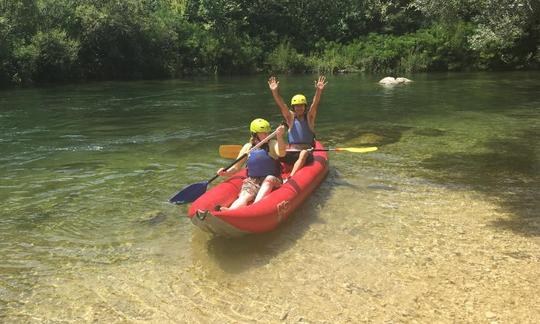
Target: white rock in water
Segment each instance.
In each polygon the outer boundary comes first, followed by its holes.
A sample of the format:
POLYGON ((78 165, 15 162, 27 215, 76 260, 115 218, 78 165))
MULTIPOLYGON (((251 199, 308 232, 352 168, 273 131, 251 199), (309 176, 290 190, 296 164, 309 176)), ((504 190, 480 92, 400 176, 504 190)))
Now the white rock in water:
POLYGON ((393 77, 386 77, 382 79, 378 82, 381 84, 395 84, 397 83, 395 78, 393 77))
POLYGON ((403 77, 399 77, 394 80, 398 83, 405 83, 414 82, 411 80, 403 77))

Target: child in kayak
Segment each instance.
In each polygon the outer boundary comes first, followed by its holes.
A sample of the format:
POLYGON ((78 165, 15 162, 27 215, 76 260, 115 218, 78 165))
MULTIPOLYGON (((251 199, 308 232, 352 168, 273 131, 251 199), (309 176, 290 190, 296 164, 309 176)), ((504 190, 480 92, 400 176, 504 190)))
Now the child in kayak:
POLYGON ((247 158, 247 172, 248 176, 244 181, 238 198, 228 207, 215 206, 217 210, 227 210, 239 208, 247 205, 252 199, 256 203, 275 188, 279 187, 282 184, 279 158, 285 156, 286 152, 286 145, 284 139, 285 126, 279 126, 276 130, 276 139, 271 139, 260 147, 250 152, 251 148, 266 138, 271 132, 271 128, 269 122, 259 118, 252 121, 250 125, 251 140, 243 146, 238 155, 238 159, 244 154, 249 152, 248 157, 241 160, 227 170, 220 168, 216 173, 221 176, 230 176, 238 172, 247 158))
POLYGON ((307 103, 306 97, 300 93, 291 98, 291 109, 288 108, 279 93, 279 82, 275 76, 269 78, 268 83, 274 99, 282 114, 288 126, 288 151, 282 161, 293 166, 289 176, 290 178, 301 168, 307 163, 311 163, 313 159, 312 153, 306 150, 314 146, 315 134, 315 121, 320 100, 323 91, 327 83, 325 76, 320 76, 315 83, 316 90, 314 98, 309 110, 306 111, 307 103))

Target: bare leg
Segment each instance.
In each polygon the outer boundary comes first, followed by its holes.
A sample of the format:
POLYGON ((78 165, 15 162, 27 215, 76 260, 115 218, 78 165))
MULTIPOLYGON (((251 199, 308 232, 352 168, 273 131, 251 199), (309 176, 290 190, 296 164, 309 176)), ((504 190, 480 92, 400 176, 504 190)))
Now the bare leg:
POLYGON ((245 206, 252 200, 254 195, 244 191, 242 191, 239 196, 230 206, 231 207, 221 207, 221 210, 227 210, 236 209, 245 206))
POLYGON ((278 180, 273 176, 267 176, 261 185, 261 187, 254 201, 254 203, 258 202, 260 200, 274 188, 279 180, 278 180))
POLYGON ((289 176, 290 177, 292 177, 297 171, 303 167, 307 158, 308 154, 307 150, 302 150, 299 154, 299 156, 293 167, 293 168, 289 176))

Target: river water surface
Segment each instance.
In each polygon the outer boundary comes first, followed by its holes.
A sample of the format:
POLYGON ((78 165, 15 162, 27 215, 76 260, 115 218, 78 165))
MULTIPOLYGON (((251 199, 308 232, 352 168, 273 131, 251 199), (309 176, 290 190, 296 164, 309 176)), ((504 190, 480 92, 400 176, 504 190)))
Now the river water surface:
MULTIPOLYGON (((186 217, 186 207, 171 206, 166 200, 185 185, 210 179, 216 170, 230 162, 218 157, 219 144, 243 144, 247 139, 249 122, 258 116, 268 119, 275 127, 281 120, 263 76, 194 80, 101 83, 0 91, 0 322, 162 322, 239 323, 452 322, 537 322, 540 317, 540 240, 540 72, 412 75, 412 84, 390 87, 377 85, 378 78, 356 75, 329 76, 317 119, 318 138, 329 147, 379 146, 375 153, 332 153, 330 173, 316 193, 275 232, 233 240, 214 238, 194 227, 186 217)), ((281 92, 286 101, 298 91, 312 97, 314 76, 280 77, 281 92)))

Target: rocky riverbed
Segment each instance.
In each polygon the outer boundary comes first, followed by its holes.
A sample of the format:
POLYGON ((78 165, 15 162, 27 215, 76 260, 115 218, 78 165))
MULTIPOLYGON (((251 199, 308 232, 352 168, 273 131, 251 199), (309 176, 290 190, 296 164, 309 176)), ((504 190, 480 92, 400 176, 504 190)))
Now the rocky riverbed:
POLYGON ((154 226, 161 228, 163 237, 152 246, 129 245, 127 249, 152 251, 156 258, 121 260, 71 272, 78 275, 58 277, 55 281, 37 282, 32 293, 1 315, 8 322, 146 322, 313 323, 452 323, 459 322, 482 323, 536 323, 540 317, 539 248, 540 220, 534 215, 519 219, 501 209, 496 200, 475 192, 420 182, 397 185, 382 185, 354 182, 341 183, 336 177, 330 176, 332 186, 322 187, 317 194, 330 196, 323 203, 305 207, 292 219, 273 233, 234 240, 212 238, 194 228, 183 234, 190 236, 190 246, 181 250, 177 242, 174 222, 168 220, 154 226), (360 196, 349 186, 372 187, 360 196))

